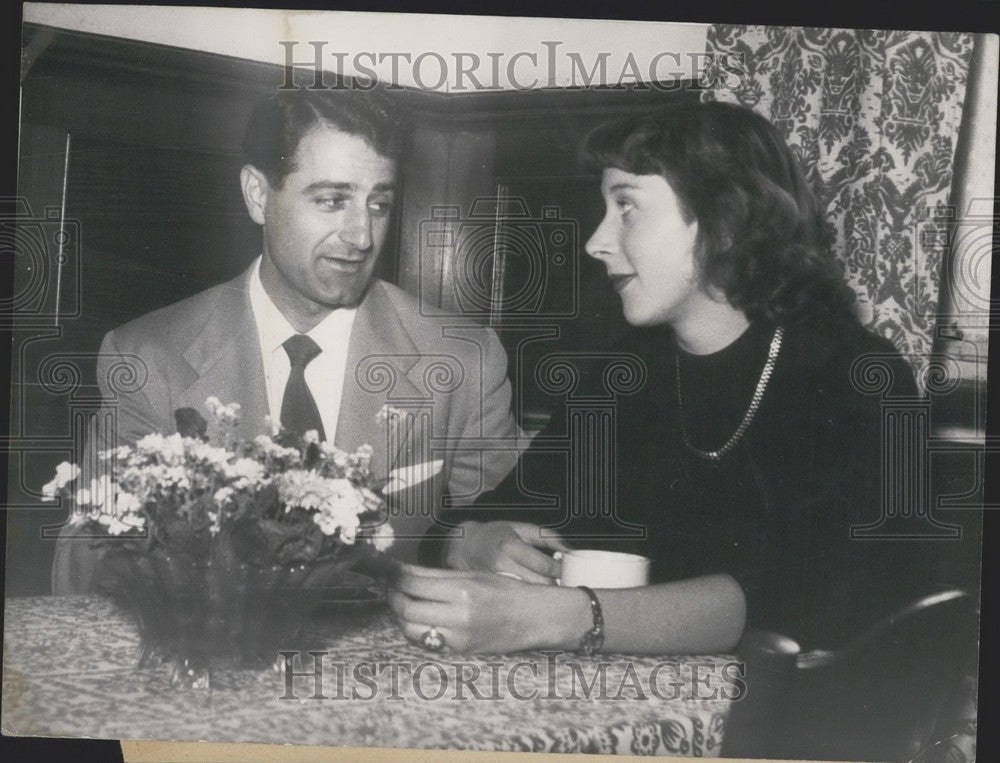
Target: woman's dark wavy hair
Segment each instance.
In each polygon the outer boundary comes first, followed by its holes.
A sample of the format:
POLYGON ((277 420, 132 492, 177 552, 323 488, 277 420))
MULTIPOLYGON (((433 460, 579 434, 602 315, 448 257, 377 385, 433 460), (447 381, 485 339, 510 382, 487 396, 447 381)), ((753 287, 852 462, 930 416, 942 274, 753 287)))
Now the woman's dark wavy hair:
POLYGON ((361 137, 380 155, 397 160, 404 150, 404 122, 388 94, 379 90, 363 90, 345 86, 325 90, 293 89, 278 92, 259 101, 251 114, 243 141, 243 157, 245 162, 261 170, 274 188, 280 189, 286 177, 297 168, 295 162, 296 150, 302 138, 312 129, 321 125, 361 137))
POLYGON ((584 163, 593 168, 615 167, 636 175, 656 174, 665 178, 677 196, 686 220, 699 223, 695 258, 704 284, 719 287, 731 305, 743 311, 751 322, 787 323, 818 315, 849 318, 854 297, 832 255, 830 229, 794 155, 771 123, 747 108, 714 102, 679 105, 650 116, 629 118, 600 126, 589 134, 582 148, 584 163))

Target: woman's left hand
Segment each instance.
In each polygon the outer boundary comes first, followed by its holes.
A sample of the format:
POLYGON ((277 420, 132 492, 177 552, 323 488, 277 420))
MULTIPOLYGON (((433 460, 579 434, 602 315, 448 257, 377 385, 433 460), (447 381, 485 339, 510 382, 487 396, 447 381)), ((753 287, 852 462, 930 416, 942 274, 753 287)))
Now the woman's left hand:
POLYGON ((582 633, 589 618, 589 607, 585 612, 583 596, 572 601, 565 595, 572 592, 558 587, 525 583, 514 578, 487 572, 444 570, 402 564, 388 597, 395 619, 409 640, 420 643, 433 626, 451 651, 484 653, 517 651, 545 646, 558 646, 560 625, 582 633), (559 623, 559 616, 568 617, 570 623, 559 623))

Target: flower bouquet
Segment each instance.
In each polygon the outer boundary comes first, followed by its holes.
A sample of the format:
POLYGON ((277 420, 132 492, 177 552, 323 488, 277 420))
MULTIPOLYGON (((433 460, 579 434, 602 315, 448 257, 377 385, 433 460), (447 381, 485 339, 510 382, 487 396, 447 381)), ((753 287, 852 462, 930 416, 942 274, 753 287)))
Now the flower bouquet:
POLYGON ((171 681, 176 684, 208 688, 211 668, 220 663, 257 668, 277 665, 278 652, 294 637, 326 588, 366 554, 377 554, 393 543, 382 487, 369 470, 371 447, 363 446, 353 453, 343 452, 310 431, 301 437, 286 433, 243 441, 234 435, 240 408, 209 397, 205 405, 219 424, 219 445, 207 441, 207 421, 193 408, 175 411, 179 433, 171 435, 150 434, 131 446, 123 446, 92 455, 95 474, 81 480, 80 467, 64 462, 42 492, 48 501, 60 496, 74 505, 73 523, 99 547, 104 573, 137 616, 141 642, 138 667, 150 666, 166 660, 172 665, 171 681))

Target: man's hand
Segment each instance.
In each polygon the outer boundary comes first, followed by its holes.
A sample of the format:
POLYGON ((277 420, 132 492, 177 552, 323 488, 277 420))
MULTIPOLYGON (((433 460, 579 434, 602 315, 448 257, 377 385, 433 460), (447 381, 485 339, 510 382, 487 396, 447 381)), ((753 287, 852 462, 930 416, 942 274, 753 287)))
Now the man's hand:
POLYGON ((550 584, 559 576, 561 564, 545 551, 566 552, 570 550, 558 535, 529 523, 501 521, 484 523, 469 521, 460 525, 462 536, 449 539, 445 558, 446 564, 453 569, 487 571, 514 576, 526 582, 550 584))

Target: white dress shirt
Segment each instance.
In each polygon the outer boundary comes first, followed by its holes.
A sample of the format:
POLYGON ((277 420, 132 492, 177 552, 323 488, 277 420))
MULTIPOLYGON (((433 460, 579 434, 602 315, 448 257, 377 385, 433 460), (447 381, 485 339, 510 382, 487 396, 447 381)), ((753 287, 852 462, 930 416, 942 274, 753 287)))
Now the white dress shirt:
MULTIPOLYGON (((328 442, 334 442, 343 388, 349 342, 356 308, 341 308, 335 310, 306 334, 321 348, 321 353, 306 366, 304 374, 306 383, 316 403, 328 442)), ((250 279, 249 296, 260 342, 272 429, 276 434, 280 426, 280 412, 285 389, 290 372, 290 362, 283 345, 286 340, 297 333, 267 294, 260 279, 260 258, 258 258, 250 279)))

